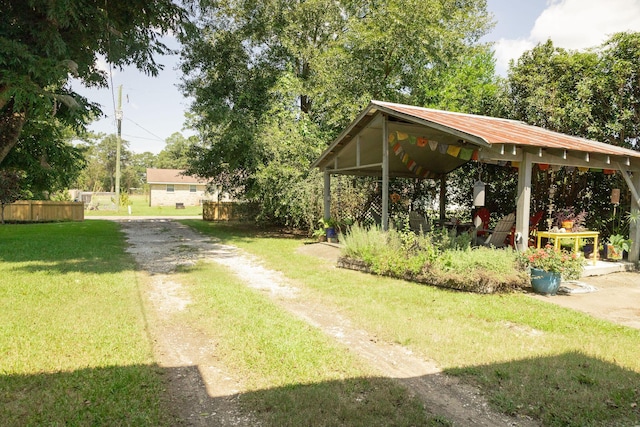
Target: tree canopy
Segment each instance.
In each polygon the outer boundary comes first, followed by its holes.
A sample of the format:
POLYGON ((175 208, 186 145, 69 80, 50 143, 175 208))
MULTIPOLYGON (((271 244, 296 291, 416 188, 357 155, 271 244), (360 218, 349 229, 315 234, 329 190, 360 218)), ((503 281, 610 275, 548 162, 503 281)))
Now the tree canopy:
MULTIPOLYGON (((356 2, 348 0, 269 0, 257 2, 227 0, 202 2, 199 37, 185 37, 182 67, 185 74, 183 85, 184 92, 195 99, 192 109, 195 124, 205 145, 197 148, 190 172, 206 177, 226 177, 227 190, 244 189, 246 198, 265 201, 263 214, 273 221, 295 224, 300 216, 292 213, 306 211, 302 200, 318 198, 317 192, 304 198, 299 189, 318 190, 307 167, 358 110, 375 98, 408 103, 427 101, 427 89, 436 81, 447 85, 446 70, 455 68, 460 79, 476 82, 468 67, 453 67, 469 54, 490 56, 488 48, 477 41, 491 26, 485 0, 397 0, 356 2)), ((479 81, 488 79, 483 73, 479 81)))
POLYGON ((154 76, 162 66, 156 62, 154 55, 170 52, 160 39, 162 35, 170 32, 181 33, 187 20, 185 11, 170 0, 89 1, 73 0, 61 2, 34 0, 0 0, 1 19, 0 24, 0 164, 16 145, 26 122, 32 119, 41 120, 54 116, 72 128, 83 129, 89 119, 99 111, 97 107, 71 90, 68 79, 72 75, 88 86, 106 86, 106 73, 97 67, 98 58, 102 57, 116 68, 131 65, 154 76))

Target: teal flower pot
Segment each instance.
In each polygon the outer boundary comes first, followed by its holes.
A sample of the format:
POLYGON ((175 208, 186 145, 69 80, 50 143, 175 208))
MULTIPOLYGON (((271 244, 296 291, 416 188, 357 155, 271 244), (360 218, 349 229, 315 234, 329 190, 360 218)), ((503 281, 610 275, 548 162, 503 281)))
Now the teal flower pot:
POLYGON ((531 268, 531 284, 534 292, 545 295, 556 295, 561 282, 561 277, 560 273, 550 272, 535 268, 531 268))

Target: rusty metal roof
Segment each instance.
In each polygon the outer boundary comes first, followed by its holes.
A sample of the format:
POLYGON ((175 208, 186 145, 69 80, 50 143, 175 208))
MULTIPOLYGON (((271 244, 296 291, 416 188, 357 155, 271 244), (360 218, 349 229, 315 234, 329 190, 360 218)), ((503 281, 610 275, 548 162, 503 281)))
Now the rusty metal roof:
POLYGON ((520 162, 525 152, 536 155, 534 162, 580 167, 610 169, 640 170, 640 152, 592 140, 551 131, 515 120, 445 111, 373 100, 329 146, 312 165, 332 173, 381 176, 382 162, 382 141, 388 141, 395 149, 389 159, 389 176, 415 177, 415 170, 429 171, 432 177, 447 173, 470 160, 441 153, 433 148, 425 149, 404 141, 394 145, 390 139, 397 132, 432 141, 442 146, 452 146, 466 151, 473 150, 478 152, 478 160, 485 162, 520 162), (420 166, 409 170, 408 166, 414 164, 420 166), (385 125, 389 135, 382 135, 385 125))
POLYGON ((431 109, 372 100, 371 105, 378 106, 390 112, 395 112, 410 118, 426 121, 448 127, 481 138, 489 144, 498 144, 502 143, 541 148, 551 148, 605 154, 636 157, 640 158, 640 152, 619 147, 609 144, 555 132, 514 120, 431 109))

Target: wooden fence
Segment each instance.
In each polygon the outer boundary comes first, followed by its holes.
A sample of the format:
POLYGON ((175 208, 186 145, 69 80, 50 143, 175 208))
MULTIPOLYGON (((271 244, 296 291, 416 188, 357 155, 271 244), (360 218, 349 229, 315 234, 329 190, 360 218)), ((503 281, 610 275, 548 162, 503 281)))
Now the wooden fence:
POLYGON ((4 214, 5 221, 21 221, 28 222, 69 220, 76 221, 84 221, 84 203, 80 202, 37 201, 33 201, 18 201, 5 207, 4 214))
POLYGON ((252 207, 249 203, 227 202, 221 202, 203 201, 203 220, 208 221, 240 221, 250 219, 252 207))

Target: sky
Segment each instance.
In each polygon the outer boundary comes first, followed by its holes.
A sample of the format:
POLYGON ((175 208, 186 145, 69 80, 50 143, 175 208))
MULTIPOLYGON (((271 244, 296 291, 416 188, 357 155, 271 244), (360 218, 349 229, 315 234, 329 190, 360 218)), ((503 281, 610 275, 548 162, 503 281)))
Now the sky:
MULTIPOLYGON (((493 14, 496 25, 482 41, 494 43, 497 73, 506 77, 509 60, 518 58, 523 52, 551 38, 555 46, 569 49, 582 50, 600 45, 613 33, 623 31, 640 31, 640 0, 487 0, 488 11, 493 14)), ((101 105, 106 117, 91 124, 90 130, 107 134, 116 134, 116 126, 113 112, 118 101, 118 87, 122 84, 122 137, 129 142, 130 150, 137 153, 148 151, 156 154, 164 148, 166 138, 176 132, 181 132, 185 137, 194 133, 184 128, 185 113, 188 109, 189 100, 185 99, 177 86, 180 82, 180 72, 177 68, 179 56, 163 56, 156 60, 166 67, 157 77, 149 77, 131 67, 123 70, 113 70, 113 87, 106 89, 85 89, 75 83, 74 87, 78 92, 101 105)), ((173 47, 178 47, 174 40, 167 39, 166 43, 173 47)), ((109 68, 106 64, 102 64, 105 70, 109 68)))

